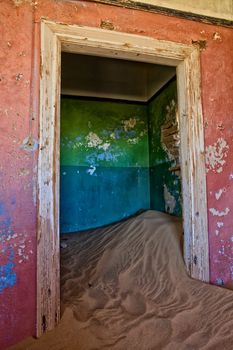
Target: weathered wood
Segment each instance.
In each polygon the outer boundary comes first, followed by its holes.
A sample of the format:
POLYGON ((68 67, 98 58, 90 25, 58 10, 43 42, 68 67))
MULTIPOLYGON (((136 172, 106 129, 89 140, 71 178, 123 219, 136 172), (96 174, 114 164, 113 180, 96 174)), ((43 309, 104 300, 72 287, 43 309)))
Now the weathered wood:
POLYGON ((59 109, 60 101, 60 66, 61 50, 78 53, 93 54, 101 56, 110 57, 162 64, 177 67, 178 89, 179 121, 181 144, 181 166, 182 178, 184 234, 185 240, 184 257, 187 268, 192 277, 205 281, 209 280, 208 232, 207 227, 206 179, 205 175, 204 144, 200 86, 200 60, 197 46, 183 44, 157 40, 141 36, 115 32, 102 29, 89 28, 72 25, 65 25, 42 21, 41 28, 41 70, 40 93, 40 137, 38 175, 38 242, 37 265, 37 336, 57 325, 59 319, 60 291, 59 274, 60 270, 59 249, 59 170, 60 127, 59 123, 60 113, 59 109))
POLYGON ((57 39, 56 35, 50 30, 48 26, 42 23, 41 28, 41 70, 40 93, 40 136, 39 149, 38 172, 38 223, 37 246, 37 336, 55 327, 59 321, 60 317, 60 277, 59 254, 59 158, 59 150, 60 146, 59 133, 59 126, 60 114, 59 110, 60 78, 60 43, 57 39))
POLYGON ((181 150, 182 193, 183 197, 183 207, 184 229, 184 259, 191 276, 197 279, 208 282, 209 280, 209 255, 208 234, 207 211, 206 184, 206 180, 204 148, 204 136, 200 84, 201 75, 200 74, 200 60, 198 48, 194 48, 191 54, 177 67, 179 112, 180 118, 179 122, 180 126, 181 150))
POLYGON ((149 4, 145 2, 141 1, 142 2, 136 2, 132 0, 85 0, 89 2, 101 3, 121 7, 129 8, 149 12, 161 14, 169 16, 174 16, 176 17, 204 23, 211 24, 228 27, 233 27, 233 21, 228 19, 213 17, 190 12, 183 11, 176 9, 149 4))

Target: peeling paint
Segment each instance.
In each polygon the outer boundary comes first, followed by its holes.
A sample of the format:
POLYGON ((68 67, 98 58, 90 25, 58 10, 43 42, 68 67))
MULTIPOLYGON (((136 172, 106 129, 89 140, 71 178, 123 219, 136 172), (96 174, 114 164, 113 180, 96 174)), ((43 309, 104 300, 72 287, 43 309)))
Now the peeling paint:
POLYGON ((124 131, 126 131, 126 132, 130 129, 134 128, 135 127, 137 123, 137 119, 134 117, 132 118, 130 118, 127 120, 122 121, 122 122, 124 126, 124 131))
POLYGON ((10 246, 9 251, 9 255, 7 261, 7 263, 3 265, 0 265, 0 294, 6 289, 15 285, 17 280, 16 274, 14 270, 15 265, 14 262, 14 252, 12 248, 10 246))
POLYGON ((137 144, 139 142, 139 138, 137 137, 133 138, 131 140, 131 138, 126 141, 130 144, 137 144))
POLYGON ((218 32, 214 32, 212 37, 214 41, 220 41, 221 42, 222 41, 222 37, 220 33, 218 32))
POLYGON ((88 168, 87 173, 90 173, 88 174, 93 175, 95 173, 96 169, 96 167, 91 165, 89 169, 88 168))
POLYGON ((173 165, 178 165, 179 163, 179 147, 180 141, 179 134, 178 113, 178 109, 177 104, 174 99, 172 100, 171 100, 170 104, 166 106, 166 115, 164 124, 161 127, 161 143, 170 160, 174 160, 175 164, 173 165))
POLYGON ((107 151, 110 146, 110 143, 107 142, 102 145, 99 145, 98 148, 100 149, 104 149, 102 150, 107 151))
POLYGON ((225 139, 221 138, 220 138, 212 145, 210 145, 206 147, 206 153, 205 151, 206 157, 206 165, 207 173, 211 170, 215 173, 220 173, 223 171, 223 167, 226 162, 225 158, 226 158, 228 153, 229 147, 225 139))
POLYGON ((182 215, 180 167, 179 146, 179 127, 178 118, 176 82, 172 81, 165 89, 150 102, 149 107, 149 132, 150 162, 151 199, 151 208, 160 211, 166 211, 166 205, 164 195, 164 185, 166 185, 167 190, 175 199, 175 207, 173 212, 169 212, 173 215, 180 216, 182 215))
POLYGON ((2 203, 0 203, 0 259, 0 295, 7 288, 14 286, 16 283, 17 278, 14 269, 15 264, 14 259, 14 246, 11 242, 11 240, 15 240, 17 238, 17 234, 15 234, 12 228, 12 221, 5 208, 5 205, 2 203))
POLYGON ((216 200, 219 200, 222 195, 222 194, 226 192, 226 188, 225 187, 220 189, 216 192, 215 191, 215 196, 216 200))
POLYGON ((24 77, 25 76, 21 73, 18 73, 15 78, 18 82, 19 81, 23 79, 24 77))
POLYGON ((86 139, 88 142, 87 146, 91 148, 94 147, 96 147, 104 142, 102 141, 104 140, 100 139, 100 138, 96 133, 90 132, 86 137, 86 139))
POLYGON ((123 215, 128 216, 134 213, 140 208, 149 208, 150 203, 149 196, 149 153, 147 119, 147 107, 133 102, 129 103, 98 100, 90 100, 77 99, 63 97, 61 101, 61 232, 73 232, 103 225, 121 219, 123 215), (66 176, 62 175, 65 171, 66 176), (77 214, 82 213, 81 217, 77 214), (123 201, 125 205, 121 206, 123 201))
POLYGON ((214 216, 218 216, 220 217, 228 215, 228 214, 230 211, 230 210, 228 207, 226 208, 222 211, 220 211, 214 208, 210 208, 209 210, 212 214, 214 216))
POLYGON ((171 213, 169 214, 173 214, 174 212, 174 210, 176 206, 176 200, 174 196, 170 193, 165 183, 164 186, 164 192, 165 208, 166 212, 171 213))

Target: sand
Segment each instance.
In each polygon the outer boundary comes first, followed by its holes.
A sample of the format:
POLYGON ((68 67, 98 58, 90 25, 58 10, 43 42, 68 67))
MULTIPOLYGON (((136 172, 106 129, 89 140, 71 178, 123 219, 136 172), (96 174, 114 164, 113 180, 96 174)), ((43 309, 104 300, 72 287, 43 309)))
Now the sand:
POLYGON ((61 322, 57 328, 37 340, 31 338, 10 349, 57 350, 93 350, 102 349, 125 350, 188 350, 233 349, 233 292, 229 290, 190 279, 187 275, 182 256, 181 244, 182 238, 182 224, 180 220, 168 215, 153 211, 148 211, 137 216, 116 224, 100 229, 93 230, 89 232, 67 235, 62 239, 61 258, 61 296, 63 313, 61 322))

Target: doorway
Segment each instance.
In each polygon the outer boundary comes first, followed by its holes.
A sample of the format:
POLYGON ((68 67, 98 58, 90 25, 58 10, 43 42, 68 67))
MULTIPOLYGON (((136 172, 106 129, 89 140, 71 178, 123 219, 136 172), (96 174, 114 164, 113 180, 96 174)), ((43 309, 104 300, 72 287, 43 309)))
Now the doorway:
POLYGON ((176 74, 175 68, 141 62, 66 53, 62 53, 61 68, 61 99, 60 184, 60 233, 62 234, 100 227, 126 218, 141 210, 153 209, 180 216, 182 203, 180 169, 179 144, 179 133, 177 99, 176 74))
POLYGON ((187 269, 191 277, 205 281, 209 281, 207 217, 205 172, 202 112, 200 94, 200 73, 199 50, 196 46, 160 41, 150 38, 105 30, 58 24, 44 21, 41 26, 41 54, 42 64, 40 88, 40 139, 38 177, 38 202, 39 206, 38 211, 37 298, 37 336, 52 328, 59 322, 60 315, 59 276, 60 272, 59 257, 59 242, 60 236, 59 213, 60 199, 59 195, 60 169, 60 102, 61 52, 75 53, 92 56, 116 58, 123 60, 174 67, 177 75, 177 82, 180 138, 181 142, 180 149, 183 205, 184 249, 184 258, 187 269))

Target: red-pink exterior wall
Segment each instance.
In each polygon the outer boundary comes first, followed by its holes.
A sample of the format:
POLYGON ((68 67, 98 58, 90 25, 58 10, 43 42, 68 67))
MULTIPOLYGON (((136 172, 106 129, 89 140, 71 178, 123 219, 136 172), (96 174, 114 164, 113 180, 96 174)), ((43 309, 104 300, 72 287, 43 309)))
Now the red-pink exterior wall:
POLYGON ((207 45, 201 56, 202 78, 202 95, 205 129, 205 142, 207 154, 207 180, 209 224, 210 266, 211 282, 217 284, 233 282, 233 122, 233 33, 231 29, 150 13, 82 1, 16 0, 2 0, 0 6, 0 157, 0 320, 0 350, 5 347, 35 333, 36 287, 36 203, 38 116, 37 112, 35 120, 31 120, 32 113, 36 111, 38 99, 37 77, 38 67, 33 66, 33 57, 35 50, 39 55, 38 39, 37 32, 41 17, 60 22, 99 27, 102 20, 111 22, 115 30, 135 34, 150 36, 155 38, 190 44, 194 40, 206 40, 207 45))

